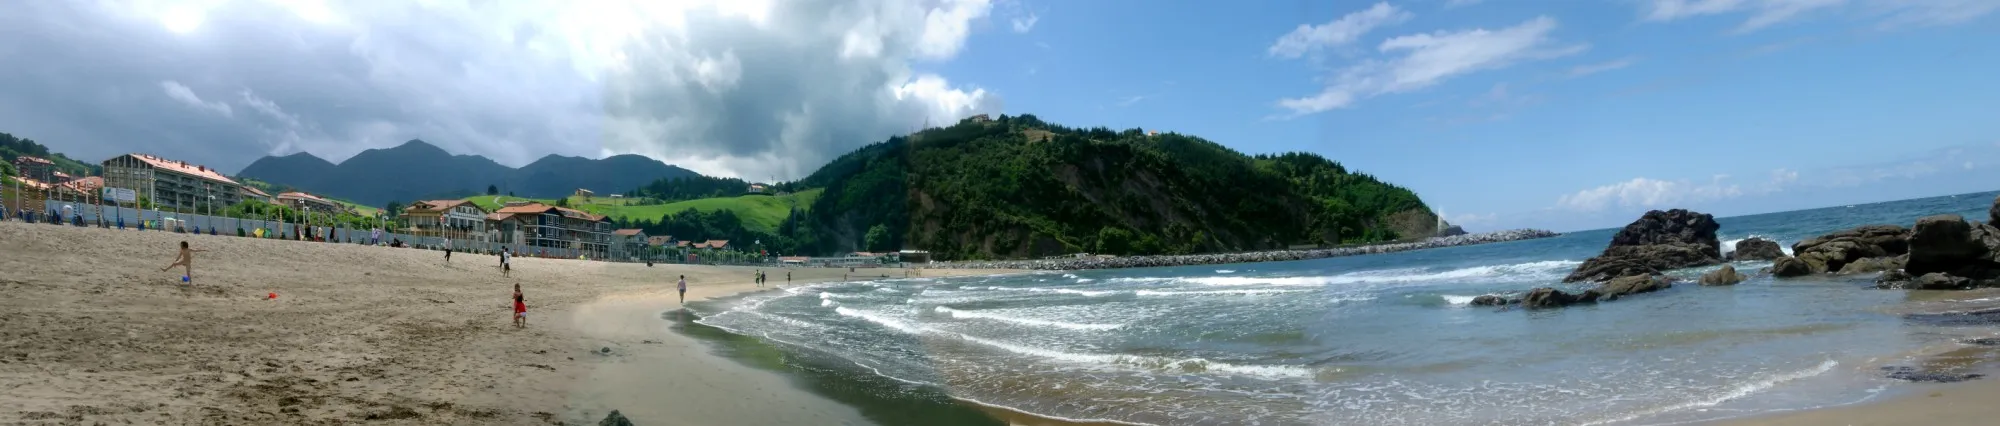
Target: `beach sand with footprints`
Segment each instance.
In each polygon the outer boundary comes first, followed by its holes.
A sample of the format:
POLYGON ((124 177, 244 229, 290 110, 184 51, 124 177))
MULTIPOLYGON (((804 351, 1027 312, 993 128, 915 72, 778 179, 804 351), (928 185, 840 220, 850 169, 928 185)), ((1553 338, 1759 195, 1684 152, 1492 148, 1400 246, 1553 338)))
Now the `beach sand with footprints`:
MULTIPOLYGON (((312 424, 363 422, 446 424, 499 424, 594 423, 614 408, 640 424, 866 424, 856 410, 792 387, 784 377, 714 356, 705 344, 670 332, 663 316, 677 312, 672 288, 677 275, 688 275, 690 301, 782 286, 789 270, 795 284, 842 279, 847 269, 802 268, 770 269, 768 287, 752 285, 753 268, 615 263, 518 257, 511 276, 501 276, 497 257, 457 253, 448 265, 438 251, 0 222, 0 402, 0 423, 109 424, 312 424), (161 272, 183 239, 197 249, 192 282, 183 284, 179 270, 161 272), (522 286, 529 314, 528 328, 509 325, 511 289, 522 286)), ((988 274, 1014 271, 926 270, 925 276, 988 274)))

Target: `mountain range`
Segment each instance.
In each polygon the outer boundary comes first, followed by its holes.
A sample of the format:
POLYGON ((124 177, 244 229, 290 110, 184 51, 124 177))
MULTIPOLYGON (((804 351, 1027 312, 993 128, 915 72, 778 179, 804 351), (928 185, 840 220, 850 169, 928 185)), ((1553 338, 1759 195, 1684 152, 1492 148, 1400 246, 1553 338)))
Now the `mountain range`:
POLYGON ((581 188, 604 194, 622 193, 659 179, 699 175, 694 172, 638 155, 620 155, 597 159, 550 155, 519 168, 511 168, 479 155, 455 155, 421 140, 412 140, 393 148, 367 150, 337 164, 303 152, 284 156, 266 156, 246 166, 237 176, 374 206, 425 199, 458 198, 485 192, 488 186, 497 186, 500 192, 535 198, 550 198, 566 196, 581 188))

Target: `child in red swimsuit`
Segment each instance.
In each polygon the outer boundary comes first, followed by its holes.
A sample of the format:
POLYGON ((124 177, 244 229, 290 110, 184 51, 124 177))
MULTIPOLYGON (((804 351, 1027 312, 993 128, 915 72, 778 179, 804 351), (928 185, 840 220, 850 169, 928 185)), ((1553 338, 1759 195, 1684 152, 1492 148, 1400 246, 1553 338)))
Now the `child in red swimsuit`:
POLYGON ((517 328, 525 326, 525 315, 526 309, 520 287, 516 282, 513 295, 514 311, 514 324, 517 328))

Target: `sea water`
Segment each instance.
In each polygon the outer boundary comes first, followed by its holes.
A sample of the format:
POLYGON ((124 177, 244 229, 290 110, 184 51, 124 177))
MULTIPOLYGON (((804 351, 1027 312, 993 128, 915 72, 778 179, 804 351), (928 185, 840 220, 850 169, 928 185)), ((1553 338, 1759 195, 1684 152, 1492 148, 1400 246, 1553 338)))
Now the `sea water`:
MULTIPOLYGON (((1691 283, 1611 302, 1542 311, 1467 306, 1474 296, 1556 285, 1583 260, 1603 249, 1615 230, 1596 230, 1546 239, 1377 255, 1259 264, 1038 273, 986 277, 891 279, 810 285, 695 305, 700 324, 753 338, 798 355, 840 360, 818 366, 931 390, 962 400, 1057 418, 1153 424, 1654 424, 1702 421, 1862 401, 1902 385, 1881 376, 1880 367, 1909 363, 1912 351, 1988 331, 1979 327, 1943 328, 1913 324, 1887 309, 1912 300, 1912 292, 1872 289, 1871 275, 1776 280, 1761 275, 1733 287, 1700 287, 1691 283)), ((1864 224, 1910 224, 1920 216, 1947 212, 1983 219, 1995 192, 1719 219, 1725 252, 1744 237, 1760 236, 1787 246, 1805 238, 1864 224)), ((1769 262, 1736 262, 1736 269, 1753 272, 1769 262)), ((1672 272, 1690 280, 1713 267, 1672 272)))

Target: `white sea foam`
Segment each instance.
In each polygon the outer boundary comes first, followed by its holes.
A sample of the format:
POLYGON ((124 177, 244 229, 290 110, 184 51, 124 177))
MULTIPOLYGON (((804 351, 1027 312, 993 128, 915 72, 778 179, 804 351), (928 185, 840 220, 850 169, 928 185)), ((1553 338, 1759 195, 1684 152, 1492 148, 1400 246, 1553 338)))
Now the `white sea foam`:
POLYGON ((1063 288, 1023 287, 1004 287, 992 286, 985 289, 1000 291, 1013 291, 1038 292, 1073 294, 1091 297, 1098 297, 1114 295, 1118 293, 1117 291, 1107 290, 1083 290, 1063 288))
POLYGON ((1108 367, 1119 367, 1158 371, 1190 373, 1215 372, 1269 378, 1312 378, 1315 374, 1313 369, 1301 366, 1271 365, 1239 365, 1212 361, 1201 358, 1178 358, 1111 354, 1087 354, 1028 347, 1005 342, 919 326, 876 312, 837 307, 834 311, 840 315, 861 319, 898 331, 910 334, 934 333, 1003 350, 1009 352, 1063 362, 1108 367))
POLYGON ((1448 295, 1442 295, 1440 296, 1450 304, 1459 305, 1467 305, 1479 296, 1448 295))
POLYGON ((837 303, 830 299, 822 299, 820 305, 820 306, 825 307, 829 307, 836 306, 837 303))
POLYGON ((920 334, 924 332, 924 328, 875 312, 852 309, 845 307, 836 307, 835 312, 840 315, 862 319, 891 329, 910 334, 920 334))
POLYGON ((1616 418, 1583 423, 1590 426, 1626 422, 1658 414, 1715 406, 1731 400, 1742 398, 1787 382, 1824 374, 1837 366, 1838 362, 1831 360, 1826 360, 1816 366, 1807 369, 1768 376, 1732 387, 1718 394, 1710 395, 1698 400, 1644 410, 1616 418))
POLYGON ((974 318, 991 320, 1026 325, 1052 327, 1076 330, 1113 330, 1125 327, 1125 324, 1103 324, 1075 323, 1029 318, 975 310, 971 311, 954 309, 941 306, 934 308, 935 312, 945 314, 955 318, 974 318))
POLYGON ((1221 274, 1230 274, 1238 272, 1236 270, 1226 269, 1219 269, 1214 271, 1216 272, 1214 273, 1221 274))
POLYGON ((1203 285, 1221 286, 1262 285, 1293 286, 1317 286, 1365 283, 1409 283, 1439 281, 1489 280, 1494 279, 1531 279, 1539 277, 1554 277, 1567 272, 1582 262, 1569 260, 1550 260, 1515 264, 1478 266, 1433 272, 1415 268, 1361 271, 1329 276, 1307 277, 1253 277, 1227 276, 1184 278, 1136 278, 1132 281, 1179 281, 1203 285))
POLYGON ((1294 289, 1242 289, 1238 290, 1197 290, 1185 291, 1163 290, 1136 290, 1134 295, 1141 296, 1188 296, 1211 295, 1260 295, 1305 292, 1312 290, 1294 289))
MULTIPOLYGON (((1726 256, 1735 251, 1735 246, 1740 242, 1746 239, 1753 238, 1759 238, 1776 242, 1779 240, 1766 236, 1756 234, 1752 234, 1743 238, 1724 240, 1719 244, 1720 252, 1726 256)), ((1790 246, 1780 243, 1780 249, 1786 256, 1794 255, 1792 248, 1790 246)))

